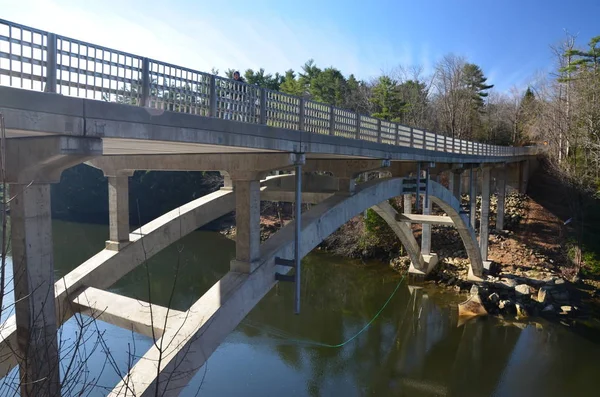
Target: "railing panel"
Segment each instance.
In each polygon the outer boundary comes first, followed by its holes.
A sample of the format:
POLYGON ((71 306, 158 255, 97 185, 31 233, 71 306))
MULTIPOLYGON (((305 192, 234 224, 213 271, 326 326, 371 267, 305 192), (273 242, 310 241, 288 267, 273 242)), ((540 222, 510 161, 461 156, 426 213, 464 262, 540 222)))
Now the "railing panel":
POLYGON ((381 143, 395 145, 396 139, 396 124, 391 122, 381 120, 381 143))
POLYGON ((411 146, 411 129, 410 127, 399 124, 398 127, 398 135, 399 133, 398 141, 400 146, 404 146, 409 147, 411 146))
POLYGON ((152 60, 149 60, 149 100, 148 106, 159 109, 170 111, 186 113, 204 116, 209 116, 210 100, 210 85, 211 75, 152 60))
POLYGON ((423 148, 425 140, 425 135, 424 131, 416 128, 412 128, 413 134, 413 147, 418 148, 423 148))
POLYGON ((361 121, 360 126, 360 139, 373 142, 378 142, 378 119, 364 115, 360 117, 361 121))
POLYGON ((0 20, 0 85, 39 91, 43 91, 46 80, 47 41, 48 37, 47 32, 6 21, 0 20))
POLYGON ((326 104, 308 100, 305 101, 304 116, 305 130, 308 132, 322 134, 330 134, 330 106, 326 104))
POLYGON ((256 124, 260 122, 260 90, 258 86, 250 85, 233 80, 219 77, 215 77, 216 81, 216 102, 217 104, 216 117, 224 119, 256 124))
POLYGON ((126 53, 98 46, 57 35, 57 64, 56 68, 57 92, 64 95, 136 105, 140 105, 142 74, 142 58, 126 53))
POLYGON ((348 110, 333 107, 334 115, 334 135, 349 138, 356 138, 357 124, 357 114, 348 110))
POLYGON ((425 138, 425 148, 428 150, 436 150, 435 145, 435 138, 436 134, 426 131, 424 136, 425 138))
POLYGON ((297 130, 300 128, 300 98, 276 91, 266 90, 266 119, 267 125, 275 127, 297 130))

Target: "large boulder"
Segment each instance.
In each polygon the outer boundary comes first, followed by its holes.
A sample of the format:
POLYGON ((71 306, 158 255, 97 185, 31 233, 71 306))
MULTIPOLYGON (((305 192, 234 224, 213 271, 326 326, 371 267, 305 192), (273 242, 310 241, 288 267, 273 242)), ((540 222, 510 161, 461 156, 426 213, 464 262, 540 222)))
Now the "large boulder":
POLYGON ((526 284, 520 284, 515 287, 515 292, 517 296, 530 296, 532 292, 532 290, 530 286, 526 284))
POLYGON ((545 305, 546 304, 551 300, 551 288, 547 286, 542 286, 538 291, 538 293, 536 299, 538 302, 545 305))
POLYGON ((488 314, 487 310, 484 307, 481 300, 479 294, 472 294, 466 301, 458 304, 458 309, 459 317, 472 317, 486 315, 488 314))
POLYGON ((529 316, 528 312, 526 308, 523 304, 517 302, 516 304, 515 302, 516 313, 518 318, 525 318, 529 316))

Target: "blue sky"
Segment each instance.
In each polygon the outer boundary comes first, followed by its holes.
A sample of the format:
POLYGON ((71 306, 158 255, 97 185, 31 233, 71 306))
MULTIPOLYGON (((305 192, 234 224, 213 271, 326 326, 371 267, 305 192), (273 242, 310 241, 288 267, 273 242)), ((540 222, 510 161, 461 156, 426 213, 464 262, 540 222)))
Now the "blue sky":
POLYGON ((492 84, 502 92, 514 85, 522 89, 537 74, 549 71, 554 61, 549 46, 564 38, 565 30, 578 35, 578 42, 584 46, 591 37, 600 35, 600 0, 373 0, 369 1, 313 0, 298 1, 234 0, 223 1, 185 0, 158 1, 119 0, 88 1, 84 0, 0 0, 0 18, 31 26, 113 48, 200 70, 235 68, 241 70, 264 67, 268 72, 298 70, 305 61, 312 57, 320 67, 335 66, 347 75, 353 73, 362 79, 369 79, 400 65, 422 65, 426 72, 431 72, 437 59, 450 52, 466 56, 470 61, 480 65, 492 84))

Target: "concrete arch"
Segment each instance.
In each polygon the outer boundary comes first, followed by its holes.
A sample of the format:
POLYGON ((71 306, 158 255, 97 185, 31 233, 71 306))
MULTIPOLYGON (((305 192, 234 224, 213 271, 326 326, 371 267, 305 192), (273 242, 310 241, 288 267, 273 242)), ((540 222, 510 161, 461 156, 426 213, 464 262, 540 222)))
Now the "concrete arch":
MULTIPOLYGON (((177 323, 163 335, 164 345, 170 347, 163 355, 161 363, 161 376, 168 377, 177 370, 178 376, 170 378, 169 388, 174 391, 183 388, 227 336, 276 283, 275 272, 285 273, 289 268, 275 265, 275 257, 291 259, 294 254, 295 221, 291 221, 260 246, 260 261, 255 271, 249 274, 230 271, 210 289, 190 308, 189 313, 194 313, 193 321, 177 323), (189 351, 202 353, 186 357, 189 351)), ((403 178, 374 179, 358 186, 354 195, 332 195, 302 215, 302 232, 300 238, 300 257, 304 257, 327 237, 354 216, 368 208, 379 205, 389 199, 404 194, 403 178)), ((128 381, 135 386, 140 396, 148 396, 167 392, 164 383, 157 384, 156 375, 156 359, 161 354, 154 344, 144 356, 145 360, 139 360, 129 372, 128 381)), ((449 214, 461 231, 461 236, 471 248, 476 240, 465 219, 460 215, 458 202, 443 186, 432 183, 430 192, 435 201, 449 214)), ((468 253, 473 260, 477 260, 478 249, 468 253)), ((112 392, 121 390, 124 386, 122 381, 112 392)))
POLYGON ((386 200, 377 205, 371 207, 390 227, 394 232, 406 250, 409 257, 414 267, 419 270, 425 272, 425 262, 411 228, 403 222, 396 221, 398 213, 386 200))
POLYGON ((443 210, 452 220, 461 238, 471 264, 469 270, 469 277, 483 277, 483 261, 475 233, 471 227, 468 217, 462 214, 460 204, 457 198, 447 189, 442 185, 437 182, 429 180, 429 193, 431 200, 443 210))

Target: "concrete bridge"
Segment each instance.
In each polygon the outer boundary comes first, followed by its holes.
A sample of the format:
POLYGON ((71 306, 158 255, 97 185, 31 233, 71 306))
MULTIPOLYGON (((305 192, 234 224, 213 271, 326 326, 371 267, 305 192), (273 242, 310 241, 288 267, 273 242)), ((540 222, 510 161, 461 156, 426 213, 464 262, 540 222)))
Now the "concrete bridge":
POLYGON ((155 338, 169 348, 162 352, 154 345, 109 395, 177 395, 221 342, 278 281, 293 281, 300 291, 300 259, 351 218, 371 207, 390 225, 410 255, 412 273, 425 275, 437 261, 431 242, 431 224, 455 225, 470 259, 470 278, 484 278, 489 232, 490 195, 494 186, 499 199, 496 227, 502 229, 506 187, 525 191, 531 164, 540 152, 540 147, 502 147, 467 141, 354 113, 347 110, 269 90, 0 20, 0 112, 3 118, 2 157, 6 182, 10 185, 12 250, 14 269, 15 314, 2 325, 0 343, 1 375, 19 365, 22 396, 51 396, 60 395, 57 328, 75 313, 84 313, 155 338), (228 273, 184 313, 153 305, 153 310, 140 311, 139 302, 104 290, 156 253, 192 231, 234 210, 237 224, 236 256, 228 273), (54 280, 50 195, 50 184, 59 182, 63 170, 84 162, 103 171, 109 185, 110 233, 105 248, 60 280, 54 280), (224 175, 225 185, 219 190, 176 209, 131 232, 129 223, 128 177, 138 170, 220 171, 224 175), (297 204, 295 220, 260 244, 260 200, 316 203, 302 215, 297 204), (482 198, 480 227, 475 229, 475 193, 480 189, 482 198), (387 200, 402 195, 405 199, 404 213, 399 215, 387 200), (409 224, 423 224, 422 242, 418 245, 409 224), (468 188, 471 199, 468 209, 461 207, 460 194, 468 188), (358 176, 375 172, 379 177, 358 184, 358 176), (431 216, 432 202, 439 206, 447 215, 431 216), (438 181, 444 173, 448 175, 448 187, 438 181))

